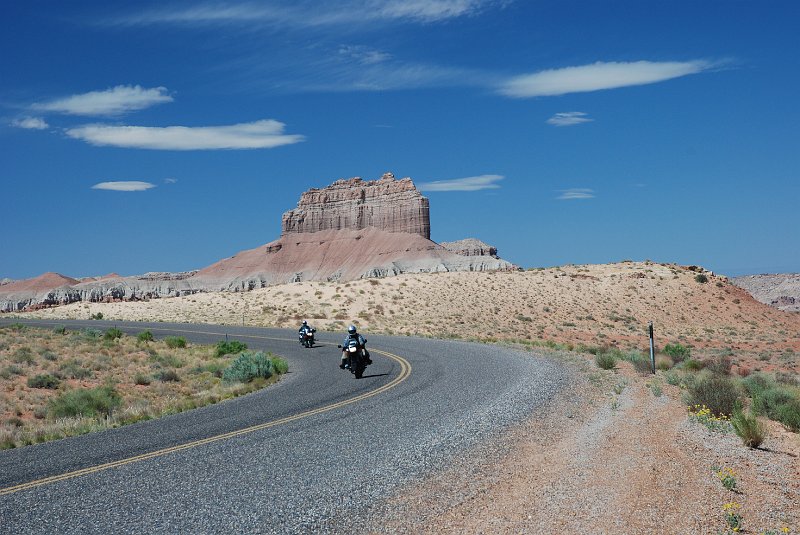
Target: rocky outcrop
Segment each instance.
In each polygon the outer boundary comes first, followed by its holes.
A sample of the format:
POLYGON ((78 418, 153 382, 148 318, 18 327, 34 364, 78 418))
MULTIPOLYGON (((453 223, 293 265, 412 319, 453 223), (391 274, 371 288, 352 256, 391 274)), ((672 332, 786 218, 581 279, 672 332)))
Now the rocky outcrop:
POLYGON ((303 193, 296 208, 283 214, 282 221, 282 235, 293 233, 306 233, 330 230, 359 230, 370 228, 391 232, 411 233, 430 239, 429 201, 418 191, 410 178, 396 179, 392 173, 386 173, 377 181, 363 181, 360 177, 339 180, 324 189, 311 189, 303 193))
POLYGON ((782 310, 795 312, 800 311, 800 274, 767 274, 742 276, 730 279, 732 283, 748 291, 756 300, 782 310))
POLYGON ((395 179, 391 172, 374 181, 365 181, 360 178, 340 180, 323 189, 311 189, 302 194, 297 207, 283 214, 281 237, 271 243, 239 253, 200 270, 178 273, 150 272, 140 276, 122 277, 115 274, 78 280, 51 273, 26 281, 16 281, 0 287, 0 311, 19 311, 27 308, 60 305, 78 301, 93 302, 146 299, 180 296, 206 291, 246 291, 274 284, 311 280, 328 281, 390 276, 405 273, 466 271, 515 270, 516 266, 497 257, 497 249, 475 239, 463 240, 442 246, 430 240, 429 202, 416 188, 410 178, 395 179))
POLYGON ((440 245, 449 251, 464 256, 489 256, 497 258, 497 249, 494 247, 474 238, 468 238, 462 240, 451 242, 441 242, 440 245))

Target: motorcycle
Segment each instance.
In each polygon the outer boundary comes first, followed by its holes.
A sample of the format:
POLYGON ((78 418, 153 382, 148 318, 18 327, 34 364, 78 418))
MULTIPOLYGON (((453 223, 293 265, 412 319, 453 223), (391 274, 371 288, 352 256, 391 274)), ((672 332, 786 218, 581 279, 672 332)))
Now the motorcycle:
POLYGON ((315 340, 314 334, 317 329, 307 329, 299 333, 299 341, 301 346, 308 348, 312 348, 314 344, 315 340))
POLYGON ((367 366, 367 359, 364 348, 359 348, 357 340, 350 339, 347 343, 346 348, 341 345, 336 346, 346 352, 348 357, 346 367, 350 372, 354 374, 356 379, 361 379, 367 366))

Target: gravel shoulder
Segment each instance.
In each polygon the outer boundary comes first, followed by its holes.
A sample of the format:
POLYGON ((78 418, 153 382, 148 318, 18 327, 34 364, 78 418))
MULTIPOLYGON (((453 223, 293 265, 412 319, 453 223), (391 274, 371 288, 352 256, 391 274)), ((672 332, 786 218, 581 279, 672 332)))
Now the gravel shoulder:
POLYGON ((703 425, 689 421, 677 387, 662 384, 663 394, 656 397, 648 386, 649 378, 639 376, 625 363, 615 372, 598 371, 590 362, 570 359, 571 383, 552 402, 536 411, 532 418, 492 444, 488 444, 425 482, 404 489, 384 506, 381 519, 369 527, 371 532, 444 533, 580 533, 649 534, 654 533, 713 534, 727 532, 723 503, 739 502, 747 534, 789 528, 791 534, 800 532, 800 439, 770 422, 770 435, 761 450, 746 449, 735 435, 709 432, 703 425), (713 466, 734 469, 741 492, 727 492, 712 471, 713 466), (613 385, 625 385, 620 395, 613 394, 613 385))

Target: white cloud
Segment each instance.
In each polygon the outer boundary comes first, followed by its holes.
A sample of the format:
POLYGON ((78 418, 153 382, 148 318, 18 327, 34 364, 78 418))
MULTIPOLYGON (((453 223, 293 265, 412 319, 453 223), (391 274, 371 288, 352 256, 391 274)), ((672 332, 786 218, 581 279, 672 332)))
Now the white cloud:
POLYGON ((578 92, 586 92, 655 83, 704 71, 712 67, 712 63, 701 60, 684 62, 652 62, 648 61, 626 62, 598 62, 593 64, 541 71, 536 73, 514 77, 503 83, 499 89, 500 93, 507 96, 521 98, 543 96, 552 96, 578 92))
POLYGON ((206 25, 211 24, 267 24, 279 26, 309 27, 374 23, 380 21, 409 21, 421 23, 429 23, 466 16, 475 15, 495 4, 504 5, 508 0, 351 0, 327 3, 315 1, 271 2, 207 3, 195 5, 184 9, 157 9, 123 17, 115 22, 129 25, 174 24, 206 25))
POLYGON ((585 112, 561 112, 555 114, 545 122, 551 125, 561 127, 566 126, 570 126, 593 121, 593 119, 589 118, 585 112))
POLYGON ((423 183, 418 184, 419 189, 423 191, 475 191, 489 189, 496 189, 500 187, 497 183, 505 177, 501 175, 481 175, 477 176, 469 177, 423 183))
POLYGON ((175 126, 161 127, 119 126, 98 124, 86 125, 66 130, 66 134, 70 137, 82 140, 92 145, 161 150, 207 150, 230 149, 253 149, 272 148, 304 141, 304 136, 283 134, 285 124, 271 119, 225 126, 195 127, 175 126))
POLYGON ((379 50, 360 45, 343 45, 339 47, 339 54, 344 57, 355 61, 363 65, 370 65, 383 62, 390 59, 392 55, 379 50))
POLYGON ((46 129, 49 127, 48 123, 44 120, 40 118, 34 117, 25 117, 25 118, 12 121, 12 126, 25 129, 35 129, 39 130, 46 129))
POLYGON ((61 113, 72 115, 96 116, 111 115, 118 115, 133 111, 140 110, 158 104, 172 101, 173 99, 164 87, 146 88, 140 86, 121 85, 102 91, 95 91, 70 96, 42 103, 33 104, 32 108, 41 111, 61 113))
POLYGON ((569 188, 571 189, 561 190, 561 194, 556 198, 559 200, 571 200, 586 199, 590 199, 595 197, 594 190, 586 188, 569 188))
POLYGON ((175 178, 165 178, 164 181, 167 184, 173 184, 178 182, 179 181, 175 178))
POLYGON ((142 181, 112 181, 108 182, 102 182, 94 185, 91 189, 118 191, 123 191, 127 192, 134 191, 142 191, 156 187, 154 184, 142 181))

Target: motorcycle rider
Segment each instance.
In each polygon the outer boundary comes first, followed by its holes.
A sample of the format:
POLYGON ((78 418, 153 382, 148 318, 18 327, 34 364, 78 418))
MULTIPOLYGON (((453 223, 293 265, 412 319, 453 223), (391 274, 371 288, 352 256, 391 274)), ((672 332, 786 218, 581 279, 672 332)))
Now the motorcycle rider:
POLYGON ((355 325, 350 325, 348 329, 348 334, 344 339, 342 343, 342 359, 340 365, 340 369, 345 369, 348 360, 348 356, 346 350, 348 343, 351 339, 356 340, 359 349, 363 349, 366 360, 366 364, 369 365, 372 363, 368 350, 366 348, 367 339, 357 332, 355 325))
POLYGON ((302 324, 299 329, 299 331, 298 331, 301 342, 303 338, 307 331, 313 332, 316 330, 308 324, 307 320, 303 320, 302 324))

